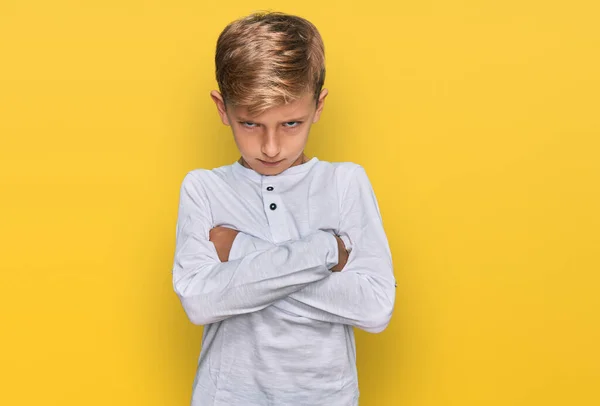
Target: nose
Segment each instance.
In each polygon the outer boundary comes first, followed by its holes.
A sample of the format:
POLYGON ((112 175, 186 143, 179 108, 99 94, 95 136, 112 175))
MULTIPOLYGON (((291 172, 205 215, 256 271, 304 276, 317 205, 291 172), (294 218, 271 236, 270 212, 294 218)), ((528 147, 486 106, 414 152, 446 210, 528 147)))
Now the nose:
POLYGON ((264 136, 262 145, 261 152, 270 159, 275 159, 280 152, 280 142, 275 131, 267 131, 264 136))

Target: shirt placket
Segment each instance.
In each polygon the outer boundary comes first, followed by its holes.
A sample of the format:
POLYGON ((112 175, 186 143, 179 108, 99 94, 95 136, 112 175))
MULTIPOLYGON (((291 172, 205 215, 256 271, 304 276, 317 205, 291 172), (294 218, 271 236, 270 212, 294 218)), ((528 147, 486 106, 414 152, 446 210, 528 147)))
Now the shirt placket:
POLYGON ((272 181, 269 176, 262 179, 262 187, 261 185, 263 203, 272 238, 274 243, 281 243, 290 239, 290 234, 286 224, 285 211, 286 209, 280 194, 281 186, 272 181))

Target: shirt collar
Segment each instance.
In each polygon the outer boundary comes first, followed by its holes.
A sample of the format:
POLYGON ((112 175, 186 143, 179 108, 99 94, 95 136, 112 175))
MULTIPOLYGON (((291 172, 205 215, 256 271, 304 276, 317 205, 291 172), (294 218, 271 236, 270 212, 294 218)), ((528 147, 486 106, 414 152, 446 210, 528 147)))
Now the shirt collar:
POLYGON ((313 158, 306 162, 305 163, 293 166, 276 175, 263 175, 253 170, 244 166, 237 161, 233 162, 233 169, 234 171, 247 177, 254 181, 260 182, 266 179, 273 179, 277 178, 286 177, 292 175, 300 174, 308 171, 319 161, 317 157, 313 157, 313 158))

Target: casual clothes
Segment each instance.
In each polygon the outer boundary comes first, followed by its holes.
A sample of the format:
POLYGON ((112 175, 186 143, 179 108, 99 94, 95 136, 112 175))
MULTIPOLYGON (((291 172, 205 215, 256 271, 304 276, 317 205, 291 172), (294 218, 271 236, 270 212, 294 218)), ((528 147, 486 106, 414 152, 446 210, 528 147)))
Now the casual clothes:
POLYGON ((372 186, 363 167, 351 162, 330 163, 315 158, 303 164, 293 166, 275 176, 262 175, 237 162, 210 170, 196 169, 188 172, 182 181, 176 231, 176 247, 173 271, 173 286, 190 320, 204 327, 202 346, 193 387, 192 406, 265 406, 269 405, 312 406, 356 406, 359 396, 354 333, 353 326, 371 332, 380 332, 388 325, 395 301, 395 284, 391 254, 372 186), (226 263, 220 261, 213 243, 209 241, 209 231, 218 225, 239 230, 226 263), (329 271, 338 263, 338 247, 335 235, 339 235, 350 254, 342 272, 329 271))

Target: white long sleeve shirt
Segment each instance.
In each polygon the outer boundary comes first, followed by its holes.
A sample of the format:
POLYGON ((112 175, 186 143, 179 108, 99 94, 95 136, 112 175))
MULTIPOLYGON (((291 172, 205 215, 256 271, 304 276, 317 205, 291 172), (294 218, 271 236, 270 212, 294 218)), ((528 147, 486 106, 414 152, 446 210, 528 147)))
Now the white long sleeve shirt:
POLYGON ((374 192, 363 166, 349 162, 329 163, 315 158, 303 164, 291 167, 275 176, 262 175, 236 162, 210 170, 196 169, 188 172, 182 181, 176 231, 176 246, 173 270, 173 286, 190 320, 195 324, 204 325, 201 351, 193 386, 191 406, 320 406, 356 406, 359 398, 355 343, 353 327, 376 333, 385 329, 391 317, 395 299, 395 283, 391 254, 374 192), (209 240, 209 231, 218 225, 240 230, 234 241, 228 261, 221 263, 214 245, 209 240), (338 263, 338 246, 334 234, 340 236, 351 254, 342 272, 329 271, 338 263))

